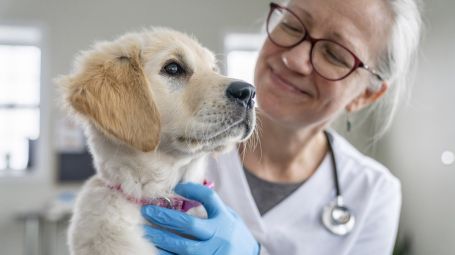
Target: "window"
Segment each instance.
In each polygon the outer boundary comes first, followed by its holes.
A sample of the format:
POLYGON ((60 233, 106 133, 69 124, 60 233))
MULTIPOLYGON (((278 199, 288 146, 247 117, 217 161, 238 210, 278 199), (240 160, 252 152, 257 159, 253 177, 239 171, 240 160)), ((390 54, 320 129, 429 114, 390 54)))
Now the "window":
POLYGON ((30 166, 32 161, 30 157, 33 148, 30 147, 39 136, 40 116, 40 88, 41 66, 41 50, 39 46, 40 36, 40 31, 34 28, 9 26, 0 26, 0 173, 4 173, 8 172, 17 173, 22 172, 30 166))
POLYGON ((234 78, 241 79, 252 84, 254 79, 254 69, 256 60, 258 56, 258 52, 262 44, 263 40, 263 36, 258 34, 228 34, 225 39, 225 47, 227 55, 227 75, 234 78))

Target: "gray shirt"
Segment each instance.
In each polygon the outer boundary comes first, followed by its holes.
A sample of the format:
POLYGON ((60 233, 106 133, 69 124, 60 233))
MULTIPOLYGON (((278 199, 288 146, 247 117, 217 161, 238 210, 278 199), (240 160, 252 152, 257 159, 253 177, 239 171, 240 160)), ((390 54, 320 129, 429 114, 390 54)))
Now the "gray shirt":
POLYGON ((244 166, 244 170, 246 178, 257 207, 261 215, 263 215, 275 206, 285 199, 293 192, 301 186, 303 182, 293 183, 280 183, 270 182, 262 179, 253 174, 247 169, 244 166))

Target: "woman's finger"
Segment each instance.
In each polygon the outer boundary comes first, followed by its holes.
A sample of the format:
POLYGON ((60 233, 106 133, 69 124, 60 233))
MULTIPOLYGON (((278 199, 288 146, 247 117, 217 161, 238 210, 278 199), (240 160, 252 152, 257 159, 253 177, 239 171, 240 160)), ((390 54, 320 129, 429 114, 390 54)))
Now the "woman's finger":
POLYGON ((145 206, 140 210, 145 218, 152 223, 175 231, 182 234, 189 235, 199 240, 206 240, 213 236, 214 231, 212 226, 207 223, 207 219, 201 219, 178 211, 160 207, 154 206, 145 206))
POLYGON ((176 254, 171 252, 158 248, 157 247, 158 253, 158 255, 174 255, 176 254))
POLYGON ((191 253, 198 245, 198 241, 193 240, 182 237, 164 230, 156 229, 150 226, 146 225, 144 226, 145 234, 145 238, 155 244, 158 248, 167 253, 162 254, 183 254, 181 255, 189 254, 193 254, 191 253))
POLYGON ((208 218, 212 218, 217 216, 220 210, 224 209, 224 204, 216 193, 216 192, 209 188, 199 184, 193 183, 181 183, 174 188, 175 192, 184 197, 202 203, 208 214, 208 218))

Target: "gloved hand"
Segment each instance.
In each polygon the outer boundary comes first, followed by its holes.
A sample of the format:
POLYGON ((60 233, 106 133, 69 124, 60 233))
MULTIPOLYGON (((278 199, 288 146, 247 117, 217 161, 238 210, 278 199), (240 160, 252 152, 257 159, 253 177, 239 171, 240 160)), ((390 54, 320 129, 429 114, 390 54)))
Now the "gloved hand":
POLYGON ((164 230, 154 228, 148 225, 144 226, 147 239, 154 243, 159 249, 161 255, 173 254, 192 255, 210 255, 214 254, 221 255, 258 255, 260 249, 259 245, 244 223, 236 213, 225 205, 214 191, 201 185, 193 183, 186 183, 175 186, 175 192, 189 199, 201 202, 207 211, 208 219, 202 219, 177 211, 151 205, 142 207, 142 213, 145 218, 152 223, 172 230, 177 233, 191 236, 193 239, 186 238, 164 230))

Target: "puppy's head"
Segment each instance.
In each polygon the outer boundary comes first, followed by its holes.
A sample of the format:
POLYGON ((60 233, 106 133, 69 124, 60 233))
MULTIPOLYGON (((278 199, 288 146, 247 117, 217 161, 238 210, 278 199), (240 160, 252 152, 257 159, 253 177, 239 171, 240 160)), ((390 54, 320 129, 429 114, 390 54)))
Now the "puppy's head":
POLYGON ((82 53, 76 62, 75 71, 71 74, 60 79, 59 83, 63 85, 65 93, 65 101, 76 114, 102 132, 106 137, 146 153, 160 147, 163 151, 189 154, 206 151, 220 150, 246 138, 251 134, 254 127, 255 116, 253 107, 254 89, 251 85, 218 74, 214 55, 187 35, 168 29, 158 28, 152 30, 126 35, 112 42, 97 43, 92 50, 82 53))

